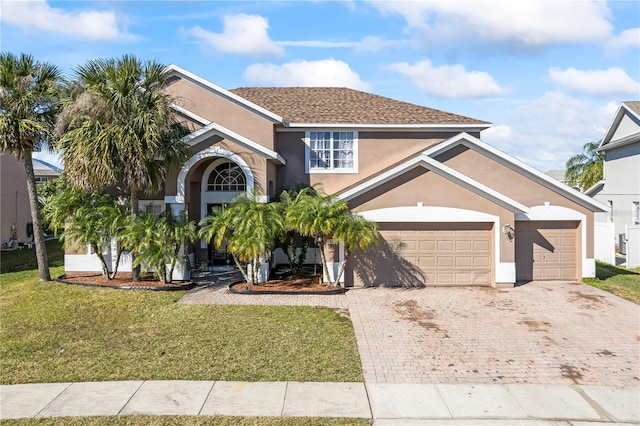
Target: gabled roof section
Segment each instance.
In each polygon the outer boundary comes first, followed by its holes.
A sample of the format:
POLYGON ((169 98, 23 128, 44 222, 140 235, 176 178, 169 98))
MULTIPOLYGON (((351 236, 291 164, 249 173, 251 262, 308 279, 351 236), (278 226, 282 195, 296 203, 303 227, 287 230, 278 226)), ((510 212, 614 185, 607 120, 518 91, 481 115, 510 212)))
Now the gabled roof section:
POLYGON ((263 157, 274 161, 278 164, 283 165, 287 163, 278 153, 259 144, 215 122, 210 122, 210 123, 184 137, 183 139, 189 146, 193 146, 205 140, 213 135, 221 136, 250 150, 263 157))
POLYGON ((168 77, 176 76, 192 83, 233 103, 253 112, 258 115, 274 123, 280 123, 284 120, 280 116, 240 96, 220 87, 211 82, 184 69, 172 63, 165 68, 168 77))
POLYGON ((473 149, 509 168, 521 174, 555 192, 566 197, 571 200, 584 207, 599 212, 603 212, 608 211, 608 207, 603 204, 568 186, 560 182, 540 171, 513 157, 483 142, 479 139, 466 133, 461 133, 428 149, 423 154, 433 158, 459 145, 463 145, 468 148, 473 149))
POLYGON ((617 140, 612 140, 624 117, 627 116, 636 123, 638 124, 638 129, 640 130, 640 101, 623 101, 620 105, 614 116, 614 118, 601 142, 598 151, 605 151, 608 149, 632 143, 640 140, 640 131, 631 134, 617 140))
POLYGON ((439 162, 423 153, 404 162, 376 176, 337 195, 337 199, 349 200, 365 193, 394 178, 399 176, 417 167, 422 167, 435 173, 484 197, 506 208, 525 213, 529 211, 528 207, 502 194, 439 162))
POLYGON ((490 127, 490 123, 472 118, 404 102, 373 94, 342 87, 244 87, 231 90, 234 94, 275 113, 282 117, 285 125, 289 127, 340 126, 366 126, 391 128, 396 127, 446 127, 475 129, 480 130, 490 127))
POLYGON ((49 174, 53 172, 55 174, 62 174, 62 169, 54 165, 40 159, 34 158, 32 159, 34 171, 38 174, 42 174, 45 173, 49 174))

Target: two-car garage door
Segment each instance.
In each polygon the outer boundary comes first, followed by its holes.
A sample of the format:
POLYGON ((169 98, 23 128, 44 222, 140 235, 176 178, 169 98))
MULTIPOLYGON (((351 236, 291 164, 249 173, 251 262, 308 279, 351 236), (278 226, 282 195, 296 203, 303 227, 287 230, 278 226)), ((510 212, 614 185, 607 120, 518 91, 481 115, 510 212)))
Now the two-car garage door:
MULTIPOLYGON (((489 285, 493 284, 495 256, 493 223, 401 223, 378 222, 383 243, 361 256, 356 255, 353 285, 375 286, 382 285, 400 286, 431 285, 449 286, 462 285, 489 285)), ((501 244, 515 244, 516 281, 547 280, 574 280, 578 278, 580 267, 579 221, 516 221, 515 241, 509 242, 500 234, 501 244)))
MULTIPOLYGON (((393 253, 416 267, 416 273, 426 285, 491 285, 492 277, 493 254, 492 247, 493 223, 379 223, 380 233, 393 253)), ((397 264, 389 267, 399 267, 397 264)))

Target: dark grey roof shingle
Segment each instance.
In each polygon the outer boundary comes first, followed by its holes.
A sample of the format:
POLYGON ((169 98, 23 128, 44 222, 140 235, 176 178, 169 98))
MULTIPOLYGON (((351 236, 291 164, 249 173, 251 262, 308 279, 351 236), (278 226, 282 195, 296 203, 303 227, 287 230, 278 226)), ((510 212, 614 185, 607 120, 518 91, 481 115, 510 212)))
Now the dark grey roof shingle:
POLYGON ((365 124, 485 124, 489 126, 488 122, 396 100, 385 97, 347 88, 329 87, 274 87, 252 88, 245 87, 230 90, 235 94, 282 117, 288 123, 365 124))

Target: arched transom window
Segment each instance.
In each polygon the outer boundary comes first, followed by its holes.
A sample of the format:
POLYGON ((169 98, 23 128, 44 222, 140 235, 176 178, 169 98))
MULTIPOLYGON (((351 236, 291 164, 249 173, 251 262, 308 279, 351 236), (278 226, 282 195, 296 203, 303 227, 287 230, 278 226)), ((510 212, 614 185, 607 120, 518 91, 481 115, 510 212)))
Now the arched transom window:
POLYGON ((226 161, 216 166, 214 170, 210 173, 207 184, 207 191, 233 191, 237 192, 246 190, 246 178, 240 166, 230 161, 226 161))

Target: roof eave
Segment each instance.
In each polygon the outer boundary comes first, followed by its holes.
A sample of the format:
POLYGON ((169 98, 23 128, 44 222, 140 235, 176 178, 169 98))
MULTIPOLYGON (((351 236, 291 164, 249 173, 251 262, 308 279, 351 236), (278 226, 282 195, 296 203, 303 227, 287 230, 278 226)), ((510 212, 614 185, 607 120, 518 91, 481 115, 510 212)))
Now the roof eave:
POLYGON ((286 129, 315 128, 346 128, 379 130, 383 129, 400 130, 412 130, 419 131, 423 130, 434 131, 442 130, 473 131, 480 131, 491 127, 491 123, 449 123, 445 124, 431 123, 404 124, 384 123, 337 123, 315 122, 284 122, 284 127, 276 129, 279 131, 286 131, 286 129))
POLYGON ((640 141, 640 132, 633 134, 621 139, 611 142, 610 140, 605 146, 601 145, 597 150, 597 152, 602 152, 635 143, 640 141))

